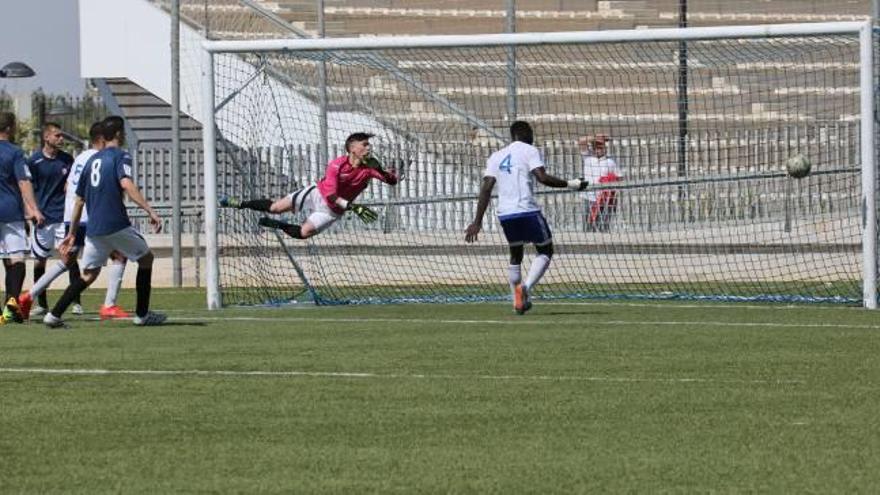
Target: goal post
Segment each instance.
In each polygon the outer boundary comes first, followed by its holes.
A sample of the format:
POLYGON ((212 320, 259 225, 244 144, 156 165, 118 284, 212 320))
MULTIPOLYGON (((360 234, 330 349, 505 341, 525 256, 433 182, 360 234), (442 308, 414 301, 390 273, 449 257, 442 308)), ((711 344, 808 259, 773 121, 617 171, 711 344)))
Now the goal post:
POLYGON ((512 34, 208 41, 203 44, 202 110, 208 307, 310 301, 318 304, 494 300, 507 298, 505 243, 490 209, 480 244, 465 246, 462 232, 472 218, 485 158, 505 141, 509 124, 517 118, 531 122, 550 174, 571 178, 584 175, 580 135, 609 133, 609 154, 618 161, 623 181, 592 184, 587 194, 538 189, 558 249, 551 270, 535 296, 550 298, 666 298, 859 303, 868 308, 877 308, 877 242, 873 38, 871 22, 826 23, 512 34), (327 148, 336 157, 346 134, 358 131, 373 132, 375 153, 404 176, 397 188, 372 184, 359 200, 380 212, 379 221, 366 227, 347 215, 327 231, 305 242, 261 230, 255 213, 217 209, 218 196, 277 197, 319 180, 326 166, 319 158, 327 148), (597 231, 585 220, 596 197, 613 198, 613 215, 607 228, 597 231), (507 48, 518 49, 515 71, 519 115, 508 115, 507 48), (812 161, 812 175, 799 180, 785 175, 785 160, 797 152, 812 161), (677 93, 678 45, 688 42, 689 93, 677 93), (680 137, 677 100, 688 99, 687 134, 680 137))

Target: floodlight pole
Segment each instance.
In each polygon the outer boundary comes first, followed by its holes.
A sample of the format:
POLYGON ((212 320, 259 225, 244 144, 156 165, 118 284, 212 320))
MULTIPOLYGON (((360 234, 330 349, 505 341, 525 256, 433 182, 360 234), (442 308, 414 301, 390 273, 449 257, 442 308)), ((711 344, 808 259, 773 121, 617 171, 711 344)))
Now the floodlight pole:
POLYGON ((171 7, 171 145, 171 188, 172 210, 172 261, 173 283, 174 287, 182 287, 182 262, 181 258, 182 228, 182 196, 180 125, 180 0, 172 0, 171 7))
MULTIPOLYGON (((516 52, 516 47, 510 44, 507 48, 507 102, 508 124, 516 120, 518 111, 517 104, 516 52)), ((516 0, 507 0, 506 29, 507 33, 516 33, 516 0)))

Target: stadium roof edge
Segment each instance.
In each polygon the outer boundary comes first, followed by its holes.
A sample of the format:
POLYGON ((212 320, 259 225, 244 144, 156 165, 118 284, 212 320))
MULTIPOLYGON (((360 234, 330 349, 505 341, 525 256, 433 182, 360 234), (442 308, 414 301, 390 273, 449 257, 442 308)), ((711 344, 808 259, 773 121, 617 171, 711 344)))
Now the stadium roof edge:
POLYGON ((291 50, 306 51, 352 49, 379 49, 405 47, 451 47, 527 45, 574 43, 604 43, 634 41, 659 41, 704 40, 709 39, 811 35, 855 34, 864 29, 872 29, 871 20, 840 22, 815 23, 773 24, 745 26, 725 26, 682 28, 665 28, 589 31, 471 35, 388 36, 309 39, 280 39, 205 41, 202 45, 208 52, 258 52, 291 50))

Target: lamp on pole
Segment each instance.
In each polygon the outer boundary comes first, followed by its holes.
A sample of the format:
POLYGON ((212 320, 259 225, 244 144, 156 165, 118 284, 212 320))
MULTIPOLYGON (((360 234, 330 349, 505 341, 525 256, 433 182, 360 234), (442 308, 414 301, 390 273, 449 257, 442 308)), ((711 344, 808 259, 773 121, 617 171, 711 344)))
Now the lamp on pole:
MULTIPOLYGON (((1 68, 0 69, 0 78, 4 79, 21 78, 27 78, 35 76, 35 71, 25 63, 17 61, 13 61, 8 63, 1 68)), ((18 103, 16 100, 16 113, 19 113, 18 103)), ((27 112, 31 113, 30 106, 28 106, 27 112)))
POLYGON ((0 78, 23 78, 32 77, 35 75, 35 71, 28 65, 22 62, 15 61, 8 63, 1 68, 0 69, 0 78))

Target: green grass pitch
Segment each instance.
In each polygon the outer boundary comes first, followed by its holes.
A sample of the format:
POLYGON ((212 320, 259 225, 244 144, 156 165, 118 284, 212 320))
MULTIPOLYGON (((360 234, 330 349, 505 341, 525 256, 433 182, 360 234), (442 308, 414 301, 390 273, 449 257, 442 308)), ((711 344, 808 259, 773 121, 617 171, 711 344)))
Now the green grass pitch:
MULTIPOLYGON (((531 313, 518 318, 506 304, 428 305, 230 309, 206 312, 202 291, 156 290, 153 306, 169 313, 169 324, 156 328, 134 328, 130 322, 99 323, 93 318, 71 318, 68 330, 48 330, 36 323, 0 326, 0 493, 541 493, 670 492, 871 493, 880 489, 880 320, 877 313, 849 307, 660 303, 537 303, 531 313)), ((85 305, 96 309, 103 291, 90 291, 85 305)), ((128 291, 121 302, 131 309, 134 296, 128 291)))

